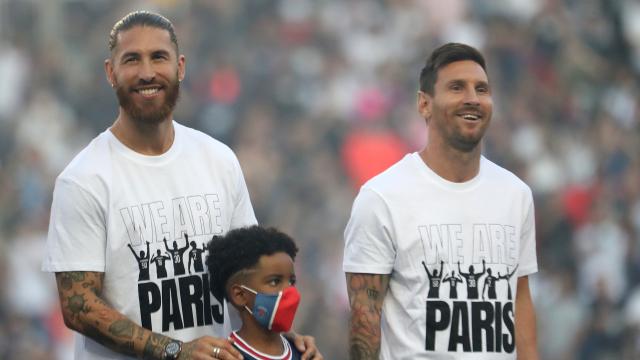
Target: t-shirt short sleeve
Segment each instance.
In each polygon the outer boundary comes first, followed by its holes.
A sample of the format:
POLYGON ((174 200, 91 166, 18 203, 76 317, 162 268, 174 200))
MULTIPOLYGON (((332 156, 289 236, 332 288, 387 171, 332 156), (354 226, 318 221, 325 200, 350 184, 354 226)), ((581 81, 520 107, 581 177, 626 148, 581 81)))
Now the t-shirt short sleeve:
POLYGON ((538 271, 536 248, 535 219, 534 203, 531 192, 529 192, 527 198, 527 208, 525 212, 526 214, 522 226, 520 245, 520 257, 519 262, 520 266, 517 273, 518 277, 529 275, 538 271))
POLYGON ((345 242, 343 268, 344 272, 359 273, 388 274, 392 272, 396 255, 396 249, 391 224, 390 213, 387 205, 379 194, 369 188, 362 188, 354 202, 350 219, 344 232, 345 242))
POLYGON ((238 160, 234 156, 234 173, 236 177, 236 186, 234 200, 235 198, 235 206, 232 215, 230 229, 232 229, 249 226, 258 224, 254 212, 245 180, 238 160))
POLYGON ((74 181, 60 178, 56 182, 53 197, 47 241, 47 255, 44 260, 42 270, 51 272, 74 271, 88 271, 105 272, 105 250, 106 246, 105 213, 97 198, 74 181))

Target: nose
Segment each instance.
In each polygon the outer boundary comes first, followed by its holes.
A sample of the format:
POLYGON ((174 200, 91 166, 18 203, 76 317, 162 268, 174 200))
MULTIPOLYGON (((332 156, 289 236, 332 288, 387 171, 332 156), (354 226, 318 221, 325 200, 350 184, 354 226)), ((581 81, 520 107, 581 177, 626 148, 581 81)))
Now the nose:
POLYGON ((469 88, 465 91, 464 100, 465 105, 479 105, 479 98, 475 88, 471 87, 472 88, 469 88))
POLYGON ((153 66, 150 61, 142 61, 140 65, 139 72, 139 76, 143 81, 148 82, 153 80, 155 76, 155 70, 153 66))
POLYGON ((470 86, 469 85, 464 93, 464 101, 465 105, 480 105, 480 98, 478 97, 478 93, 475 88, 476 87, 470 86))

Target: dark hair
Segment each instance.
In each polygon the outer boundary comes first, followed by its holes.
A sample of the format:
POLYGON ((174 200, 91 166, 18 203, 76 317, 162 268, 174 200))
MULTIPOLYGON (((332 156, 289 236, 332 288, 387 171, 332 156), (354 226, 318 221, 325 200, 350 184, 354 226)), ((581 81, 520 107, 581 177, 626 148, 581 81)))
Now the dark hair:
POLYGON ((242 270, 253 268, 258 263, 261 256, 282 252, 287 254, 294 260, 298 250, 292 238, 274 228, 265 228, 255 225, 253 226, 231 230, 225 236, 214 236, 207 246, 209 252, 206 262, 208 268, 210 285, 212 293, 219 301, 224 297, 228 299, 226 292, 227 282, 232 276, 242 270))
POLYGON ((465 60, 470 60, 479 64, 486 73, 486 66, 484 56, 476 49, 467 45, 459 43, 448 43, 439 47, 433 51, 427 60, 425 65, 420 72, 420 91, 433 95, 435 84, 437 80, 438 70, 453 62, 465 60))
POLYGON ((171 42, 174 44, 177 54, 178 52, 178 44, 177 37, 174 30, 173 24, 165 17, 159 14, 146 11, 135 11, 128 14, 114 24, 109 36, 109 50, 113 51, 117 45, 119 33, 130 29, 137 26, 147 26, 165 30, 169 33, 171 42))

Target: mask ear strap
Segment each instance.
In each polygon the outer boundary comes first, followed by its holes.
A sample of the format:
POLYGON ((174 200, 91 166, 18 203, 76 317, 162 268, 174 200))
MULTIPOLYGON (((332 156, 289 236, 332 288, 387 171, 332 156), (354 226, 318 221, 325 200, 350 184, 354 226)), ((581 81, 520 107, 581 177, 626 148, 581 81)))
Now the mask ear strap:
MULTIPOLYGON (((256 291, 241 284, 240 287, 256 295, 257 295, 257 293, 256 291)), ((244 307, 249 313, 253 315, 253 313, 251 309, 249 309, 245 304, 244 307)))
POLYGON ((254 290, 252 289, 247 287, 244 285, 240 285, 240 287, 256 295, 259 294, 254 290))

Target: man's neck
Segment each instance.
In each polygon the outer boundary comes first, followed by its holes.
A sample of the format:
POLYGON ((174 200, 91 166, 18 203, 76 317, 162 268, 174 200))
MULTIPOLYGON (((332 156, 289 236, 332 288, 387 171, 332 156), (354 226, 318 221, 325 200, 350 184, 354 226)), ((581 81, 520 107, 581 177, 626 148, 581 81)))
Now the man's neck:
POLYGON ((441 177, 449 181, 459 183, 465 182, 471 180, 478 174, 480 166, 480 158, 481 154, 480 144, 477 145, 475 149, 469 152, 464 152, 434 141, 429 143, 419 154, 428 167, 441 177))
POLYGON ((173 144, 175 133, 171 115, 161 122, 150 124, 141 123, 131 120, 121 108, 120 114, 110 129, 116 138, 126 146, 138 153, 145 155, 160 155, 166 152, 173 144))
POLYGON ((237 331, 238 336, 247 342, 250 346, 263 353, 270 355, 280 355, 284 352, 284 347, 279 333, 270 331, 259 325, 246 320, 248 319, 243 319, 243 324, 240 330, 237 331))

